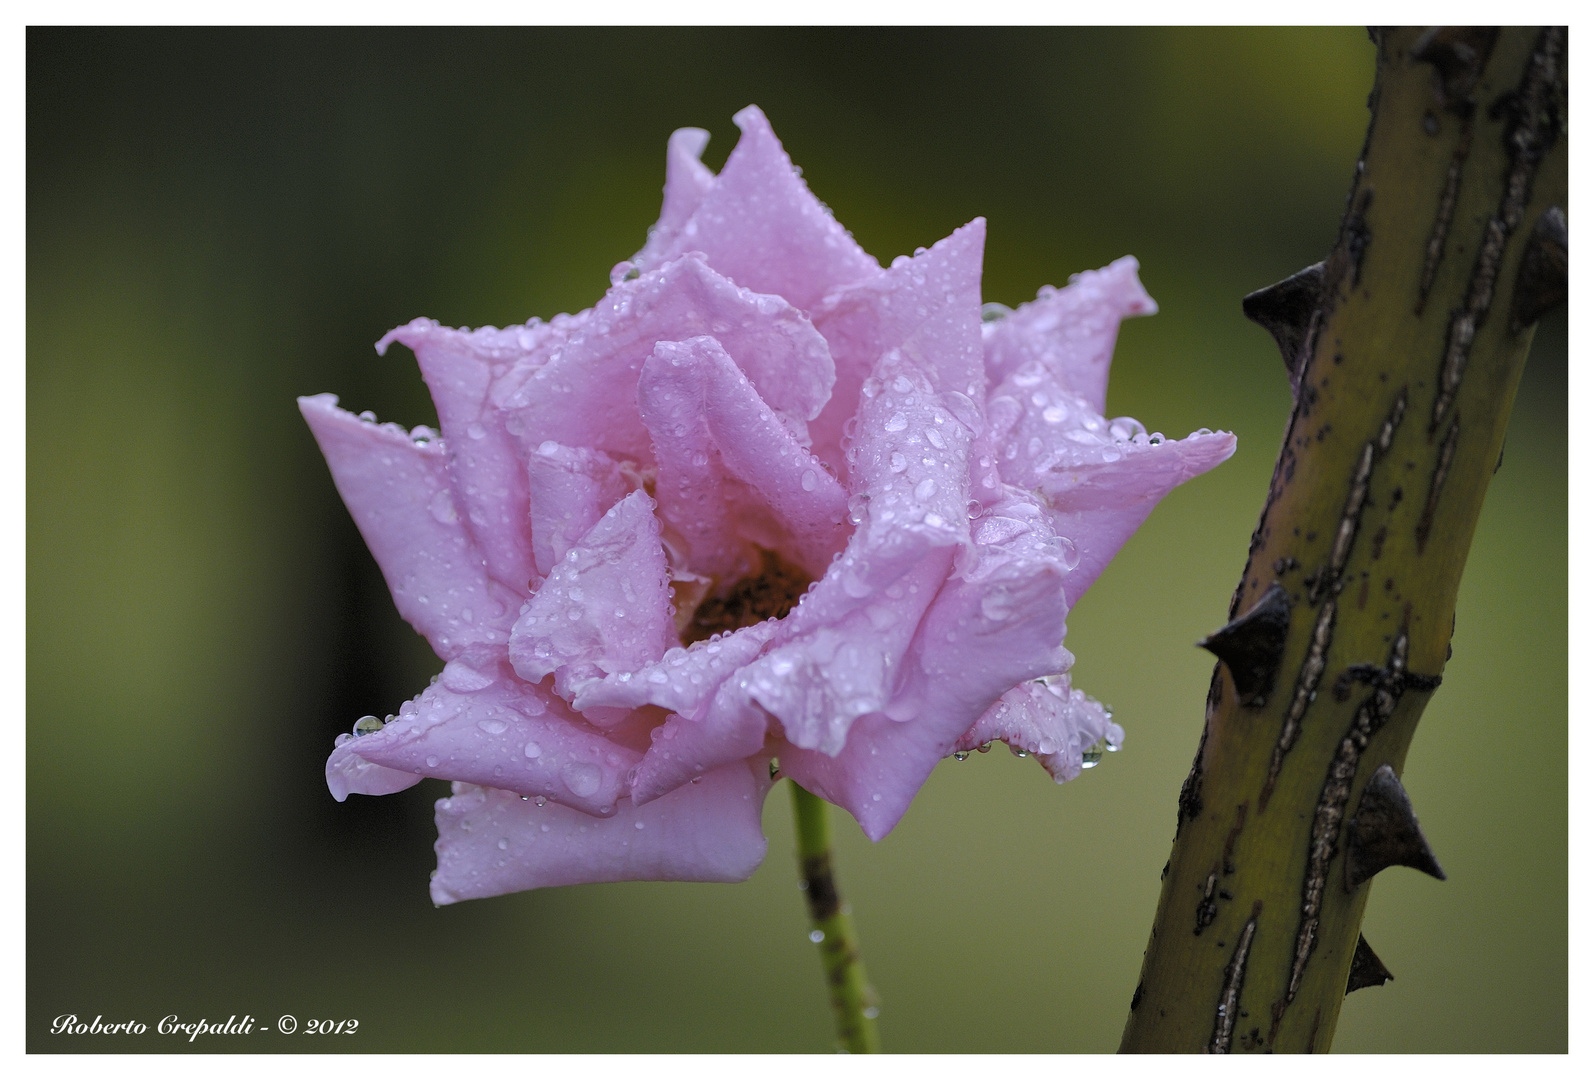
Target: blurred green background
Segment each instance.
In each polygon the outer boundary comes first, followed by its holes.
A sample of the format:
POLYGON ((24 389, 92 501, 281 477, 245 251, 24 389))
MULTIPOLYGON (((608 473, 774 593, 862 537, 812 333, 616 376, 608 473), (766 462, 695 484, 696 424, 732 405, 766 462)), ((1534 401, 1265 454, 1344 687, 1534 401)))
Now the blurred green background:
MULTIPOLYGON (((30 1051, 185 1049, 171 1038, 52 1039, 52 1017, 358 1017, 357 1038, 263 1037, 242 1048, 309 1051, 818 1051, 830 1048, 829 1018, 792 865, 788 796, 777 788, 765 809, 771 857, 747 885, 620 884, 557 889, 433 909, 427 895, 437 781, 388 798, 332 802, 321 775, 334 736, 361 714, 391 712, 442 666, 397 616, 293 401, 322 390, 407 425, 436 419, 407 350, 376 358, 371 342, 413 316, 496 326, 590 306, 657 214, 666 135, 680 125, 709 127, 715 168, 734 144, 733 111, 760 103, 814 190, 883 262, 987 215, 986 298, 1016 304, 1074 272, 1134 252, 1162 314, 1124 327, 1108 405, 1174 436, 1206 425, 1240 434, 1233 461, 1171 495, 1069 618, 1076 684, 1114 706, 1127 746, 1078 781, 1056 788, 1033 762, 995 754, 939 767, 896 832, 873 846, 844 818, 838 864, 882 999, 881 1032, 894 1051, 1112 1051, 1123 1028, 1173 831, 1175 797, 1196 745, 1211 659, 1190 644, 1222 621, 1287 416, 1287 381, 1270 339, 1240 316, 1239 297, 1327 253, 1364 129, 1374 50, 1361 30, 816 30, 214 31, 30 29, 27 40, 27 1044, 30 1051)), ((1450 881, 1390 870, 1375 888, 1364 930, 1397 979, 1347 1000, 1335 1051, 1564 1051, 1567 1046, 1567 322, 1558 314, 1541 329, 1462 588, 1453 660, 1415 740, 1405 780, 1450 881)))

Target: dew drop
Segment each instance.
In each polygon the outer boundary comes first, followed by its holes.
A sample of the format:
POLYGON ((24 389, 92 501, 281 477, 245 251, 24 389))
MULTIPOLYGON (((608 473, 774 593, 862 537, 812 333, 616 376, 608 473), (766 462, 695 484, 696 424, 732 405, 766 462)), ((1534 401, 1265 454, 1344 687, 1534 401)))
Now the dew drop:
POLYGON ((1081 768, 1086 769, 1094 768, 1100 763, 1107 745, 1105 739, 1100 739, 1084 751, 1082 755, 1081 768))
POLYGON ((370 735, 383 729, 385 723, 373 715, 367 715, 358 719, 353 726, 353 733, 355 737, 370 735))
POLYGON ((561 778, 569 790, 578 797, 588 797, 596 793, 602 783, 602 772, 597 766, 586 763, 575 762, 565 766, 561 773, 561 778))
POLYGON ((808 937, 811 942, 815 944, 822 943, 825 939, 825 934, 823 930, 815 929, 809 932, 808 937))

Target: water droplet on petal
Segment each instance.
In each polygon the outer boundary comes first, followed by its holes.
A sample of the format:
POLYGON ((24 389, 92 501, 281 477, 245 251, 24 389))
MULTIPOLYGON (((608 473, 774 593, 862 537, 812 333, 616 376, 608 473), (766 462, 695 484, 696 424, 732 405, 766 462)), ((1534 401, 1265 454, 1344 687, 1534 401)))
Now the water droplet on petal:
POLYGON ((353 733, 356 737, 370 735, 383 729, 385 723, 373 715, 367 715, 358 719, 353 726, 353 733))

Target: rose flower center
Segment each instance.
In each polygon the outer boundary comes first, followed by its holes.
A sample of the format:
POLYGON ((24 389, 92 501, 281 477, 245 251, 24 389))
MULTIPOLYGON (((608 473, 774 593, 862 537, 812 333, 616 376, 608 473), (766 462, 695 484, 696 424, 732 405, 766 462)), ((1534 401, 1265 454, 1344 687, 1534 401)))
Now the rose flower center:
POLYGON ((698 605, 689 624, 680 631, 683 643, 689 645, 722 632, 727 632, 754 625, 767 619, 783 617, 793 609, 812 583, 812 579, 801 569, 768 549, 760 549, 761 567, 758 573, 736 581, 721 595, 708 596, 698 605))

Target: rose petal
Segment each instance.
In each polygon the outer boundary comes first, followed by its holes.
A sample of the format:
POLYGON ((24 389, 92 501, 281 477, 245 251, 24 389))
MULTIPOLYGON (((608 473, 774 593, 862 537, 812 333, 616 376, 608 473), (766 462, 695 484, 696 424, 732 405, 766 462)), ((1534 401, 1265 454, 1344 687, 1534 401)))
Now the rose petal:
POLYGON ((528 580, 536 572, 526 524, 527 480, 519 448, 488 399, 494 369, 522 363, 540 363, 542 352, 562 336, 562 331, 541 323, 498 330, 489 326, 473 332, 443 327, 429 319, 419 319, 390 331, 375 346, 380 354, 395 340, 412 349, 433 400, 450 450, 449 473, 456 504, 462 508, 468 530, 478 543, 492 577, 524 596, 529 595, 528 580))
POLYGON ((714 769, 763 753, 768 725, 767 714, 752 702, 738 681, 727 681, 718 687, 707 707, 691 716, 672 714, 652 734, 652 742, 636 772, 632 786, 632 800, 639 806, 679 789, 714 769))
POLYGON ((640 413, 652 436, 659 468, 656 488, 662 517, 686 541, 692 571, 734 582, 756 567, 752 544, 781 553, 816 576, 822 573, 846 539, 846 493, 821 464, 798 443, 714 338, 698 337, 681 342, 660 342, 642 369, 638 389, 640 413))
POLYGON ((724 635, 667 650, 662 658, 634 670, 607 675, 600 681, 583 684, 572 701, 582 711, 592 708, 636 708, 649 703, 677 713, 695 714, 712 693, 729 676, 758 656, 778 631, 778 622, 768 620, 724 635))
POLYGON ((1156 505, 1171 489, 1227 460, 1235 450, 1235 436, 1225 432, 1199 432, 1176 442, 1145 434, 1143 426, 1128 417, 1107 421, 1081 398, 1062 388, 1051 370, 1032 360, 1008 376, 993 392, 988 405, 991 441, 998 455, 1002 478, 1009 484, 1040 496, 1056 531, 1077 554, 1078 564, 1067 583, 1070 602, 1075 604, 1156 505))
POLYGON ((677 640, 668 607, 667 571, 652 499, 639 490, 616 503, 563 558, 522 611, 510 635, 509 656, 519 677, 535 684, 553 672, 557 691, 568 699, 583 682, 609 672, 631 670, 659 657, 677 640))
POLYGON ((433 902, 440 904, 550 886, 629 880, 652 880, 729 882, 746 880, 762 861, 768 847, 761 828, 761 809, 770 784, 765 760, 731 764, 640 808, 622 799, 612 816, 600 820, 553 803, 539 807, 505 791, 459 784, 451 797, 437 801, 438 867, 431 886, 433 902))
POLYGON ((344 802, 351 793, 376 796, 390 794, 405 790, 421 782, 424 777, 412 772, 395 770, 372 763, 355 753, 354 739, 334 748, 327 761, 325 771, 328 788, 337 802, 344 802))
POLYGON ((711 139, 707 130, 687 127, 675 130, 668 139, 663 206, 657 223, 649 229, 647 245, 630 260, 637 267, 653 267, 666 260, 660 254, 672 244, 715 182, 715 174, 701 162, 701 155, 711 139))
POLYGON ((811 427, 817 454, 839 469, 843 433, 858 411, 860 389, 882 355, 898 348, 928 374, 936 391, 963 396, 962 420, 977 430, 986 392, 980 331, 980 289, 985 231, 985 219, 977 218, 913 258, 899 257, 885 273, 829 295, 814 312, 814 322, 829 344, 836 367, 836 383, 830 401, 811 427))
POLYGON ((519 681, 500 663, 479 659, 476 667, 452 660, 438 682, 402 707, 397 717, 375 733, 353 739, 333 754, 346 751, 368 761, 402 773, 494 786, 526 796, 542 796, 591 816, 611 812, 617 800, 628 794, 630 771, 640 759, 639 752, 596 733, 571 712, 562 700, 541 687, 519 681))
POLYGON ((1109 369, 1120 322, 1127 316, 1155 314, 1157 307, 1138 280, 1138 261, 1128 255, 1099 270, 1076 274, 1066 288, 1042 287, 1035 301, 1022 305, 1006 317, 984 325, 985 365, 992 383, 998 383, 1027 362, 1038 361, 1052 373, 1061 387, 1083 398, 1096 413, 1104 412, 1109 369))
POLYGON ((950 567, 950 549, 941 549, 918 562, 889 587, 902 590, 898 599, 886 594, 876 596, 872 603, 774 648, 742 671, 732 680, 742 698, 756 701, 781 721, 785 738, 795 746, 834 756, 847 745, 849 729, 858 717, 885 709, 901 676, 904 657, 929 598, 933 596, 950 567))
POLYGON ((809 309, 834 288, 862 280, 881 272, 878 265, 810 192, 774 134, 763 112, 751 105, 733 116, 742 134, 720 174, 683 227, 655 256, 660 262, 688 251, 703 251, 714 268, 746 288, 782 296, 801 309, 809 309))
POLYGON ((1116 747, 1123 743, 1123 729, 1111 721, 1101 704, 1070 685, 1067 675, 1058 675, 1025 682, 1007 691, 954 746, 954 751, 969 752, 986 743, 1000 741, 1034 755, 1058 784, 1077 777, 1082 771, 1084 750, 1106 737, 1116 747))
POLYGON ((618 463, 600 451, 562 445, 549 440, 540 445, 528 457, 529 517, 534 555, 539 573, 546 576, 607 510, 626 494, 630 486, 618 463))
POLYGON ((894 827, 934 767, 1002 693, 1020 681, 1064 670, 1072 660, 1062 646, 1067 605, 1062 586, 1066 576, 1049 531, 1037 515, 1024 520, 1010 507, 1008 520, 1030 526, 1022 531, 1005 527, 998 542, 976 545, 972 567, 946 583, 926 613, 904 661, 898 690, 884 711, 859 717, 848 734, 845 749, 833 758, 803 748, 779 749, 780 765, 797 783, 850 811, 870 838, 878 840, 894 827))
POLYGON ((419 445, 397 425, 368 423, 337 406, 334 394, 298 398, 300 409, 327 461, 336 486, 386 580, 400 614, 429 641, 435 652, 446 660, 474 643, 504 644, 520 598, 487 576, 480 551, 460 520, 446 474, 447 453, 441 439, 419 445))
POLYGON ((640 369, 658 341, 712 334, 747 376, 765 402, 805 436, 805 422, 817 414, 829 396, 835 371, 827 345, 805 316, 780 297, 751 292, 710 269, 699 255, 688 255, 613 287, 542 366, 516 368, 494 389, 495 401, 509 414, 504 421, 530 454, 545 441, 595 448, 616 457, 645 462, 651 460, 650 441, 638 414, 635 390, 640 369))

